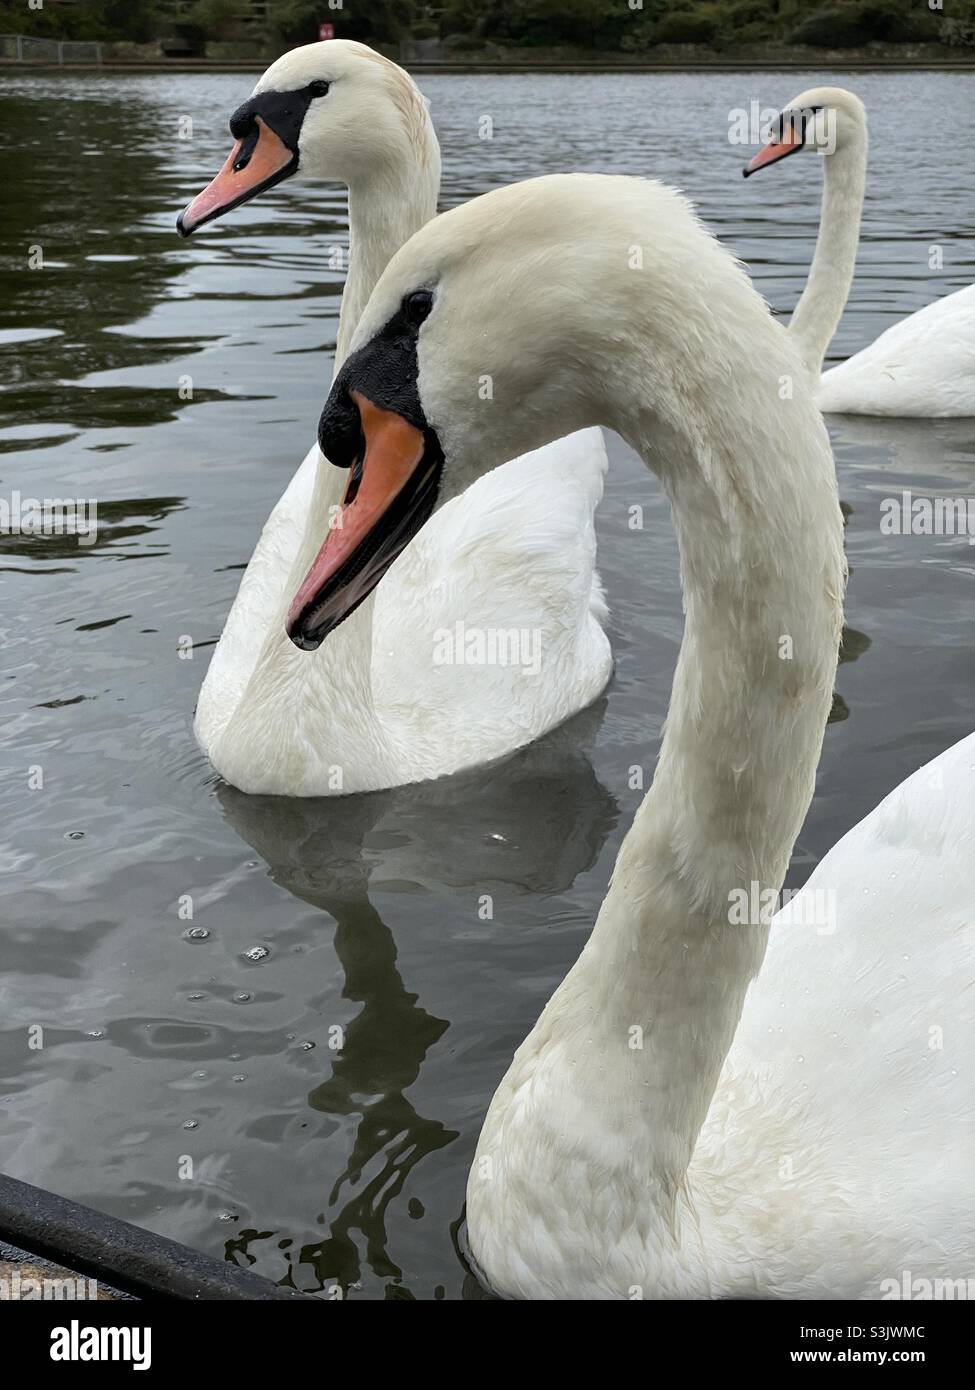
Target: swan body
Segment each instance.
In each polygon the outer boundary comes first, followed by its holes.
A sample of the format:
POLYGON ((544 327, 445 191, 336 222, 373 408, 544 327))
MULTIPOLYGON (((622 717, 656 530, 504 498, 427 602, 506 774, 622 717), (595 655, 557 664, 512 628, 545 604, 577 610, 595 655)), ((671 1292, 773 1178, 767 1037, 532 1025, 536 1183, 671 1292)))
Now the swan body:
POLYGON ((810 798, 835 676, 845 569, 833 457, 795 339, 776 325, 741 270, 670 189, 634 180, 575 174, 531 181, 492 192, 424 227, 392 260, 368 304, 322 420, 324 445, 340 402, 399 384, 383 350, 386 327, 421 286, 433 299, 415 338, 419 403, 410 409, 444 451, 444 496, 457 495, 490 463, 468 391, 471 349, 453 327, 470 315, 483 327, 476 357, 513 403, 487 450, 537 446, 559 428, 602 423, 617 429, 658 473, 674 507, 687 620, 655 779, 625 839, 589 941, 515 1056, 488 1109, 467 1187, 467 1224, 471 1255, 486 1281, 502 1296, 546 1299, 883 1296, 880 1280, 908 1270, 935 1277, 965 1274, 975 1253, 975 1224, 967 1193, 973 1141, 971 939, 975 912, 973 740, 967 740, 902 786, 826 857, 796 902, 769 921, 810 798), (800 905, 834 892, 836 914, 805 925, 800 905), (644 246, 642 271, 627 272, 624 247, 644 246), (775 387, 784 374, 796 380, 793 398, 781 401, 775 387), (763 906, 734 917, 740 895, 763 906))
MULTIPOLYGON (((378 594, 365 602, 326 646, 299 654, 285 638, 287 607, 327 533, 350 476, 312 447, 269 517, 249 563, 200 692, 195 721, 197 741, 221 776, 243 791, 309 796, 365 791, 436 777, 499 758, 538 737, 596 699, 611 675, 611 653, 603 627, 607 611, 595 564, 594 510, 601 497, 608 460, 601 432, 591 428, 509 462, 433 518, 421 537, 393 565, 378 594), (489 659, 515 642, 531 651, 510 665, 489 659)), ((292 126, 307 104, 294 145, 294 173, 345 182, 350 190, 350 257, 335 358, 339 365, 372 287, 393 252, 436 211, 441 158, 425 102, 406 72, 362 44, 335 40, 295 49, 272 65, 231 124, 241 141, 224 170, 181 216, 184 233, 243 199, 239 182, 269 167, 260 142, 280 140, 265 124, 274 121, 285 142, 291 138, 280 108, 285 101, 292 126), (238 174, 232 164, 256 127, 261 136, 249 166, 238 174)))
POLYGON ((594 511, 602 493, 605 470, 592 467, 604 448, 601 432, 582 431, 494 470, 441 510, 395 563, 376 595, 370 647, 363 652, 354 617, 317 652, 298 653, 284 636, 288 575, 293 572, 305 521, 311 511, 321 454, 314 445, 265 525, 208 670, 197 708, 195 731, 199 742, 225 780, 244 791, 310 796, 379 789, 440 776, 495 759, 534 740, 595 700, 606 685, 613 664, 603 626, 608 612, 592 564, 579 564, 580 551, 595 553, 594 511), (473 636, 500 630, 527 638, 529 659, 510 665, 480 663, 473 636), (538 493, 564 499, 547 517, 537 515, 538 493))
POLYGON ((872 344, 820 375, 824 356, 843 312, 853 280, 867 170, 867 120, 865 108, 854 94, 842 88, 823 87, 807 90, 788 103, 766 147, 746 166, 746 175, 801 150, 817 149, 823 152, 824 189, 820 229, 808 281, 789 325, 813 379, 818 381, 817 403, 824 412, 897 417, 959 417, 975 415, 975 286, 968 286, 928 305, 885 330, 872 344))
POLYGON ((884 331, 872 344, 823 374, 817 398, 820 408, 827 412, 883 416, 932 417, 945 418, 975 416, 975 285, 970 285, 929 304, 884 331))
POLYGON ((974 1226, 966 1211, 975 1151, 975 1108, 966 1075, 975 1042, 975 733, 962 740, 907 778, 826 854, 799 895, 774 917, 763 971, 753 985, 689 1172, 690 1190, 706 1192, 715 1163, 729 1164, 742 1185, 754 1173, 766 1187, 744 1227, 764 1223, 764 1245, 749 1252, 753 1268, 743 1269, 734 1243, 725 1251, 724 1289, 763 1290, 785 1297, 881 1298, 906 1269, 917 1279, 971 1276, 974 1226), (738 1143, 738 1153, 720 1155, 729 1138, 738 1143), (750 1115, 750 1125, 732 1124, 732 1115, 750 1115))

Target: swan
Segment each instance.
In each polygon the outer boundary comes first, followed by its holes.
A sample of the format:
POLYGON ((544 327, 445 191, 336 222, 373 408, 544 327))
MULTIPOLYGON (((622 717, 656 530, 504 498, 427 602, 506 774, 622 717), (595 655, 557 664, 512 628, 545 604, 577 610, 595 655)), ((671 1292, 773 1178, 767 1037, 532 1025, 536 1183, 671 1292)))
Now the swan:
MULTIPOLYGON (((197 741, 223 779, 245 792, 311 796, 368 791, 424 780, 496 759, 537 738, 595 700, 608 683, 613 662, 603 625, 608 613, 595 567, 594 510, 602 494, 607 462, 602 432, 588 429, 511 462, 433 518, 421 539, 400 558, 396 515, 386 517, 387 535, 361 580, 361 607, 329 644, 319 646, 324 632, 303 631, 300 651, 285 631, 288 608, 339 510, 348 477, 312 447, 264 526, 202 684, 195 719, 197 741), (396 559, 378 602, 367 591, 396 559)), ((279 58, 258 81, 253 95, 230 119, 235 146, 216 178, 181 212, 177 225, 184 236, 288 177, 327 179, 348 185, 351 251, 337 337, 337 364, 374 284, 393 252, 436 213, 441 158, 425 100, 406 72, 363 44, 335 39, 298 48, 279 58)), ((490 382, 480 373, 471 380, 472 392, 490 395, 490 382)), ((400 499, 407 508, 424 505, 420 497, 400 499)))
MULTIPOLYGON (((821 224, 808 281, 795 310, 788 330, 797 338, 807 368, 818 380, 825 354, 845 306, 853 278, 868 161, 866 108, 854 94, 842 88, 812 88, 793 99, 778 117, 769 140, 742 170, 746 177, 803 149, 824 150, 824 188, 821 224)), ((823 412, 865 415, 913 417, 962 417, 975 415, 975 284, 933 302, 884 331, 871 345, 821 375, 817 399, 823 412)))
MULTIPOLYGON (((320 418, 320 443, 332 459, 348 458, 365 430, 364 475, 384 476, 390 445, 449 499, 496 459, 597 421, 618 431, 658 474, 672 504, 680 550, 686 624, 655 778, 621 847, 607 894, 585 948, 515 1056, 488 1108, 467 1187, 467 1237, 476 1269, 499 1295, 530 1298, 881 1297, 884 1278, 967 1274, 972 1256, 971 936, 975 912, 975 741, 968 739, 909 780, 825 858, 803 892, 823 912, 808 925, 791 902, 768 922, 812 794, 837 663, 845 569, 835 472, 826 430, 792 338, 773 319, 739 264, 705 231, 682 196, 652 181, 583 174, 551 176, 495 190, 427 224, 389 263, 363 315, 320 418), (473 367, 494 373, 509 407, 497 414, 466 390, 473 367), (476 344, 461 329, 472 319, 482 326, 476 344), (795 378, 791 399, 779 395, 782 376, 795 378), (626 253, 642 246, 642 270, 626 253)), ((331 582, 347 560, 327 544, 317 579, 334 620, 355 597, 331 582)))

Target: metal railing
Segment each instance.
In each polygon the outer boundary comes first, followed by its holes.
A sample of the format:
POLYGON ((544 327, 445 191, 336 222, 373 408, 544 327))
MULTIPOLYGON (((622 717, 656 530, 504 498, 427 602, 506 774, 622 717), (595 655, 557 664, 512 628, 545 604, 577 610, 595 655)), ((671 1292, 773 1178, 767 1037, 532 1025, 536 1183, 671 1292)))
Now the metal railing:
POLYGON ((102 64, 102 44, 98 42, 68 41, 38 38, 21 35, 0 35, 0 57, 25 62, 65 65, 73 63, 102 64))

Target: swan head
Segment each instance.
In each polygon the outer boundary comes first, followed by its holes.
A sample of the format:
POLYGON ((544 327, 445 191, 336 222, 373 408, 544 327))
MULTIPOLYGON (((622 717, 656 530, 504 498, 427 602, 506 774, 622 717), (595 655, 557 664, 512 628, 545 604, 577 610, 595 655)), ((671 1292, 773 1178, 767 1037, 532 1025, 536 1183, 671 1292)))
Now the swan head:
POLYGON ((820 87, 807 90, 792 99, 773 121, 767 142, 749 161, 742 171, 746 178, 766 167, 802 150, 814 150, 823 155, 831 155, 866 137, 866 111, 861 100, 844 88, 820 87))
POLYGON ((295 176, 334 181, 353 186, 399 166, 414 168, 418 159, 429 164, 439 157, 425 99, 405 71, 366 45, 344 39, 305 45, 282 55, 260 78, 251 97, 232 113, 229 130, 236 141, 225 163, 211 183, 183 210, 176 223, 183 237, 281 182, 295 176))
MULTIPOLYGON (((665 427, 682 428, 690 401, 718 388, 708 363, 716 312, 725 298, 729 322, 742 323, 742 314, 757 318, 759 331, 783 336, 731 256, 705 232, 681 195, 649 181, 590 174, 553 175, 499 188, 429 221, 390 260, 357 327, 350 353, 336 377, 319 423, 319 442, 327 459, 351 471, 345 502, 289 611, 288 634, 300 648, 315 648, 357 606, 435 510, 495 467, 573 431, 603 423, 634 439, 645 437, 644 416, 662 420, 665 427)), ((734 342, 718 343, 710 362, 736 349, 734 342)))

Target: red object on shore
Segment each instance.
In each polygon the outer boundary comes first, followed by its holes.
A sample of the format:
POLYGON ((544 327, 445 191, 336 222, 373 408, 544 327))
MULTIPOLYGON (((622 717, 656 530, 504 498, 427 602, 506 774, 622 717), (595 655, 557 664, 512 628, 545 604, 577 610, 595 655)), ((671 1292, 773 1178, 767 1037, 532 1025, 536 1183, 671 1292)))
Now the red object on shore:
POLYGON ((334 24, 330 23, 319 23, 319 41, 332 40, 335 36, 334 24))

